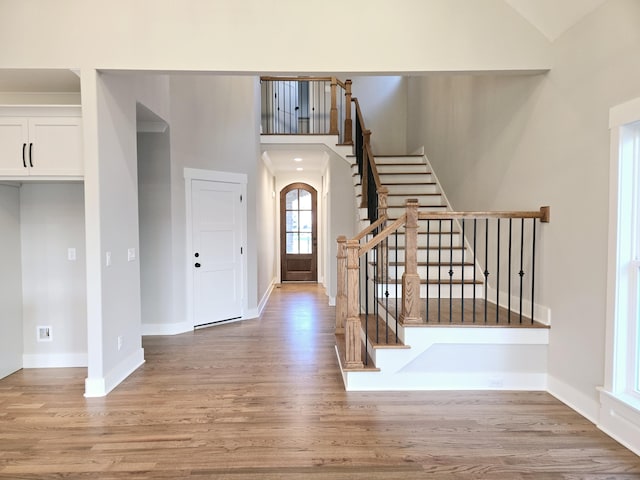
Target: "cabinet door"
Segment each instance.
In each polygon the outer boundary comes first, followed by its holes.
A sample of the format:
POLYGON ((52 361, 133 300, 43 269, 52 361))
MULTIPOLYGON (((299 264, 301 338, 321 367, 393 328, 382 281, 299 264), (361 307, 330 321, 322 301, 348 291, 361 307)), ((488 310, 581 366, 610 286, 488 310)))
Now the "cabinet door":
POLYGON ((0 175, 17 175, 24 176, 28 175, 28 152, 26 151, 28 147, 28 123, 26 118, 0 117, 0 175))
POLYGON ((36 175, 40 176, 47 175, 63 175, 74 176, 83 175, 82 136, 81 119, 77 117, 38 117, 29 119, 29 143, 27 147, 30 166, 30 175, 36 175))

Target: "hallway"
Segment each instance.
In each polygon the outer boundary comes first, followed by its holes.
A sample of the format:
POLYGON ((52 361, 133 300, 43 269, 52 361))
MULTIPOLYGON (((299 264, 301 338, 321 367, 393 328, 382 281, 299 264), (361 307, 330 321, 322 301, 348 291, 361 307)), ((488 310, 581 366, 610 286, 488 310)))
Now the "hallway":
POLYGON ((640 459, 616 443, 583 418, 545 392, 344 392, 334 349, 334 307, 329 307, 321 286, 313 284, 286 284, 276 287, 261 318, 214 327, 176 336, 144 337, 146 363, 105 398, 83 398, 85 369, 22 370, 0 381, 0 478, 21 479, 63 478, 136 479, 157 478, 276 479, 401 479, 478 478, 497 479, 640 478, 640 459))

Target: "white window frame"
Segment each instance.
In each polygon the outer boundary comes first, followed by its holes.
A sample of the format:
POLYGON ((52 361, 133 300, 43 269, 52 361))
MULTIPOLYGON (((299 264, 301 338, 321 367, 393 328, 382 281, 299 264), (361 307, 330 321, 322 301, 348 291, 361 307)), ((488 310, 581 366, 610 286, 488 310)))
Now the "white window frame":
POLYGON ((638 218, 640 211, 639 171, 640 167, 640 97, 610 109, 609 123, 611 134, 610 172, 609 181, 609 231, 606 330, 605 379, 600 396, 600 411, 598 427, 640 456, 640 394, 638 382, 639 331, 638 290, 640 278, 640 222, 638 218), (630 148, 634 149, 635 161, 629 161, 630 148))

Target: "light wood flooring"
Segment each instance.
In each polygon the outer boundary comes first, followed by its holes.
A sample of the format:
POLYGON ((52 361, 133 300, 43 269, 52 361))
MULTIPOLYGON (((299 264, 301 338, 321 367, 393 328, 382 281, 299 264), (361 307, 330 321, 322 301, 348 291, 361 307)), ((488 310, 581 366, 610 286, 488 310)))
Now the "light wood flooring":
POLYGON ((22 370, 0 381, 0 478, 7 479, 237 479, 537 479, 640 479, 640 458, 616 443, 579 415, 546 393, 506 392, 344 392, 334 350, 334 311, 317 285, 288 285, 275 289, 261 318, 214 327, 173 337, 145 337, 145 364, 105 398, 83 399, 84 369, 22 370))

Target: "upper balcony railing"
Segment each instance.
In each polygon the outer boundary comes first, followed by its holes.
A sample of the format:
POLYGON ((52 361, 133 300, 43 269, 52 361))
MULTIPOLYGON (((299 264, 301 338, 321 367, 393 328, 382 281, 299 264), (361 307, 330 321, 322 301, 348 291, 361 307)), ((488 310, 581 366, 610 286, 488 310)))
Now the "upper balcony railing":
POLYGON ((351 95, 351 80, 341 81, 335 77, 274 77, 262 76, 261 81, 261 124, 262 134, 291 135, 338 135, 340 144, 352 144, 351 95))

